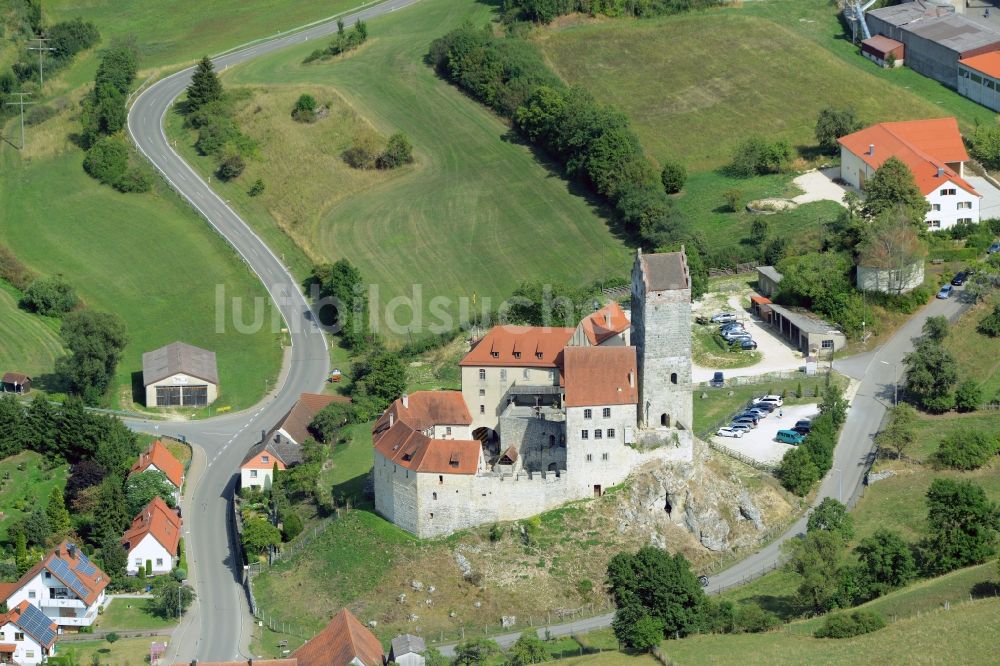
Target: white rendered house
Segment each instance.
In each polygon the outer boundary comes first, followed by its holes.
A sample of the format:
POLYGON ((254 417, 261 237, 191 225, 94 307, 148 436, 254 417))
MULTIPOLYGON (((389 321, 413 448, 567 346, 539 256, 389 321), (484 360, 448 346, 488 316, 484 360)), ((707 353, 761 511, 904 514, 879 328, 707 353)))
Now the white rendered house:
POLYGON ((0 615, 0 663, 32 666, 45 662, 49 656, 54 656, 56 652, 57 626, 39 610, 26 601, 22 601, 7 612, 0 615))
POLYGON ((153 575, 160 575, 168 573, 173 570, 178 554, 181 524, 181 518, 158 495, 135 517, 130 527, 124 534, 121 540, 121 544, 128 554, 127 572, 131 575, 137 575, 140 569, 146 569, 146 563, 150 565, 149 572, 153 575))

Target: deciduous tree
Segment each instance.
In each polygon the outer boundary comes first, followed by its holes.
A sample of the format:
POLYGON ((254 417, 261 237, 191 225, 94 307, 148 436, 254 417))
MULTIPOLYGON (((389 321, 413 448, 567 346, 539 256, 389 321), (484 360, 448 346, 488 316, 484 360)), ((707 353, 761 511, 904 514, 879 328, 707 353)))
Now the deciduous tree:
POLYGON ((174 495, 175 489, 162 471, 150 469, 146 471, 129 475, 125 485, 125 504, 129 516, 135 516, 158 495, 168 506, 173 507, 175 503, 174 495))
POLYGON ((820 111, 815 128, 815 135, 820 146, 826 153, 836 153, 839 147, 838 139, 861 129, 861 123, 858 119, 854 110, 849 107, 844 108, 826 107, 820 111))
POLYGON ((822 500, 809 516, 807 524, 807 532, 821 530, 830 531, 839 534, 846 542, 853 538, 853 519, 847 511, 847 507, 839 501, 833 498, 827 497, 822 500))
POLYGON ((897 533, 884 528, 878 528, 871 536, 861 540, 855 551, 858 557, 860 578, 868 593, 867 598, 874 598, 906 585, 916 576, 916 567, 911 551, 911 547, 897 533))
POLYGON ((129 338, 124 322, 116 315, 87 309, 69 313, 63 319, 60 333, 65 346, 70 351, 70 355, 61 359, 57 369, 65 376, 74 391, 81 395, 90 404, 96 404, 107 390, 113 377, 123 349, 127 345, 129 338))
POLYGON ((939 575, 957 568, 982 562, 994 554, 997 532, 1000 527, 1000 510, 996 504, 988 499, 982 487, 970 481, 937 478, 933 481, 927 494, 929 536, 920 542, 921 567, 926 575, 939 575))
POLYGON ((866 197, 863 212, 872 219, 884 214, 897 212, 902 215, 912 224, 922 227, 925 216, 930 209, 930 205, 917 185, 913 174, 904 162, 895 157, 889 157, 866 183, 866 197))

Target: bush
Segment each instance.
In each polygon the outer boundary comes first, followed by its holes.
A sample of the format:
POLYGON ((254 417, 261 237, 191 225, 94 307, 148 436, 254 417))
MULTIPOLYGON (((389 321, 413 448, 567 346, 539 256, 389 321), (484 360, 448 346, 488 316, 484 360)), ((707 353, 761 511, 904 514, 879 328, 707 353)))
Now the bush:
POLYGON ((661 181, 665 190, 668 194, 672 194, 680 192, 686 180, 687 174, 684 166, 676 162, 666 162, 661 172, 661 181))
POLYGON ((0 244, 0 279, 5 280, 17 288, 23 290, 27 288, 35 278, 34 273, 16 257, 10 249, 0 244))
POLYGON ((801 497, 806 495, 812 487, 820 478, 820 473, 807 450, 801 446, 789 450, 784 456, 777 473, 782 485, 791 492, 801 497))
POLYGON ((83 165, 87 173, 104 184, 115 186, 121 181, 128 166, 128 151, 124 140, 117 136, 108 136, 99 138, 87 152, 83 165))
POLYGON ((980 468, 990 460, 998 452, 998 441, 994 434, 981 431, 963 429, 946 436, 941 442, 937 450, 933 455, 933 462, 936 468, 948 468, 968 471, 980 468))
POLYGON ((730 211, 737 212, 742 208, 742 192, 738 189, 729 189, 724 192, 723 196, 730 211))
POLYGON ((284 542, 290 542, 303 531, 303 522, 299 515, 292 510, 288 510, 281 516, 282 524, 282 538, 284 542))
POLYGON ((356 136, 351 147, 344 152, 342 157, 349 166, 359 169, 370 169, 375 168, 380 152, 376 136, 372 132, 363 131, 356 136))
POLYGON ((245 163, 242 157, 237 154, 231 154, 222 160, 218 169, 217 173, 220 178, 227 181, 232 180, 240 176, 245 168, 245 163))
POLYGON ((20 302, 21 306, 28 310, 44 315, 57 316, 71 311, 78 304, 78 299, 72 287, 60 278, 55 277, 51 278, 41 278, 32 282, 23 295, 20 302))
POLYGON ((115 632, 110 632, 105 635, 105 639, 108 643, 113 644, 119 640, 119 635, 115 632))
POLYGON ((876 631, 885 627, 885 621, 879 613, 858 610, 850 614, 832 614, 827 616, 823 624, 813 635, 817 638, 848 638, 876 631))
POLYGON ((955 408, 960 412, 971 412, 976 410, 983 401, 982 391, 977 383, 970 379, 964 381, 957 387, 955 395, 955 408))
POLYGON ((737 149, 728 170, 732 175, 745 178, 772 173, 780 173, 786 169, 793 153, 791 147, 785 140, 778 140, 770 142, 759 136, 751 136, 742 142, 737 149))
POLYGON ((737 607, 734 618, 734 623, 737 630, 748 633, 759 633, 768 631, 781 624, 780 618, 773 613, 765 610, 754 604, 748 604, 737 607))
POLYGON ((292 113, 292 117, 295 121, 310 123, 315 122, 317 105, 315 98, 308 94, 302 94, 297 101, 292 113))
POLYGON ((57 114, 57 110, 51 106, 45 105, 39 105, 31 108, 31 109, 25 116, 25 124, 31 126, 40 124, 53 117, 57 114))
POLYGON ((404 133, 395 133, 389 139, 386 148, 376 159, 376 167, 380 169, 391 169, 413 162, 412 149, 412 145, 404 133))
POLYGON ((265 185, 262 179, 258 178, 251 186, 247 192, 248 196, 252 197, 256 197, 262 194, 265 190, 265 185))
POLYGON ((116 189, 124 193, 144 193, 149 191, 152 187, 152 180, 147 170, 142 167, 133 167, 128 169, 115 185, 116 189))
POLYGON ((187 576, 187 570, 178 566, 179 567, 174 568, 171 573, 175 580, 182 582, 187 576))
POLYGON ((977 327, 977 331, 984 335, 991 337, 1000 337, 1000 305, 996 305, 991 313, 981 320, 977 327))
POLYGON ((979 124, 976 128, 972 136, 969 140, 969 146, 971 155, 985 166, 991 169, 1000 168, 1000 127, 995 124, 979 124))

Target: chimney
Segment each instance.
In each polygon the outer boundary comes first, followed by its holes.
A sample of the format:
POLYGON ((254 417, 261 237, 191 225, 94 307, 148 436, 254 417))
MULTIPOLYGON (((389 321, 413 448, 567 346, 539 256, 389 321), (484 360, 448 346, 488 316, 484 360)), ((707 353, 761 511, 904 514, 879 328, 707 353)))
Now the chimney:
POLYGON ((610 312, 606 312, 605 315, 605 327, 610 329, 612 324, 611 319, 612 321, 612 317, 610 312))
POLYGON ((391 428, 394 424, 394 413, 390 411, 389 416, 389 427, 391 428))
POLYGON ((873 144, 869 144, 868 153, 870 155, 874 155, 875 149, 875 145, 873 144))
POLYGON ((937 169, 937 177, 941 179, 944 175, 944 168, 939 166, 937 169))
POLYGON ((630 370, 628 374, 628 380, 630 388, 634 388, 635 384, 635 378, 634 371, 630 370))
POLYGON ((198 660, 196 659, 192 659, 190 663, 190 666, 197 666, 198 664, 198 660))
POLYGON ((76 548, 75 545, 71 544, 67 544, 67 553, 70 558, 71 559, 75 559, 75 552, 76 548))
POLYGON ((408 410, 409 404, 409 398, 408 394, 404 393, 401 398, 403 407, 408 410))

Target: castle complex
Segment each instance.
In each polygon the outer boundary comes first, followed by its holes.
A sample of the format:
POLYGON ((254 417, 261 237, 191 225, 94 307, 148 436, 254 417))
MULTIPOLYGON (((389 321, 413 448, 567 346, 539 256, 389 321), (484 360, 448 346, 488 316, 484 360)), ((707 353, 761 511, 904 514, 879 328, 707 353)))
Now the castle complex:
POLYGON ((684 252, 644 255, 639 251, 632 271, 631 316, 614 301, 584 318, 576 328, 497 326, 477 341, 461 362, 462 391, 421 391, 399 398, 384 412, 373 428, 374 458, 373 478, 377 511, 395 524, 421 537, 436 537, 481 524, 526 518, 578 498, 599 497, 606 488, 622 483, 635 468, 650 460, 691 461, 693 453, 691 376, 690 279, 684 252))

